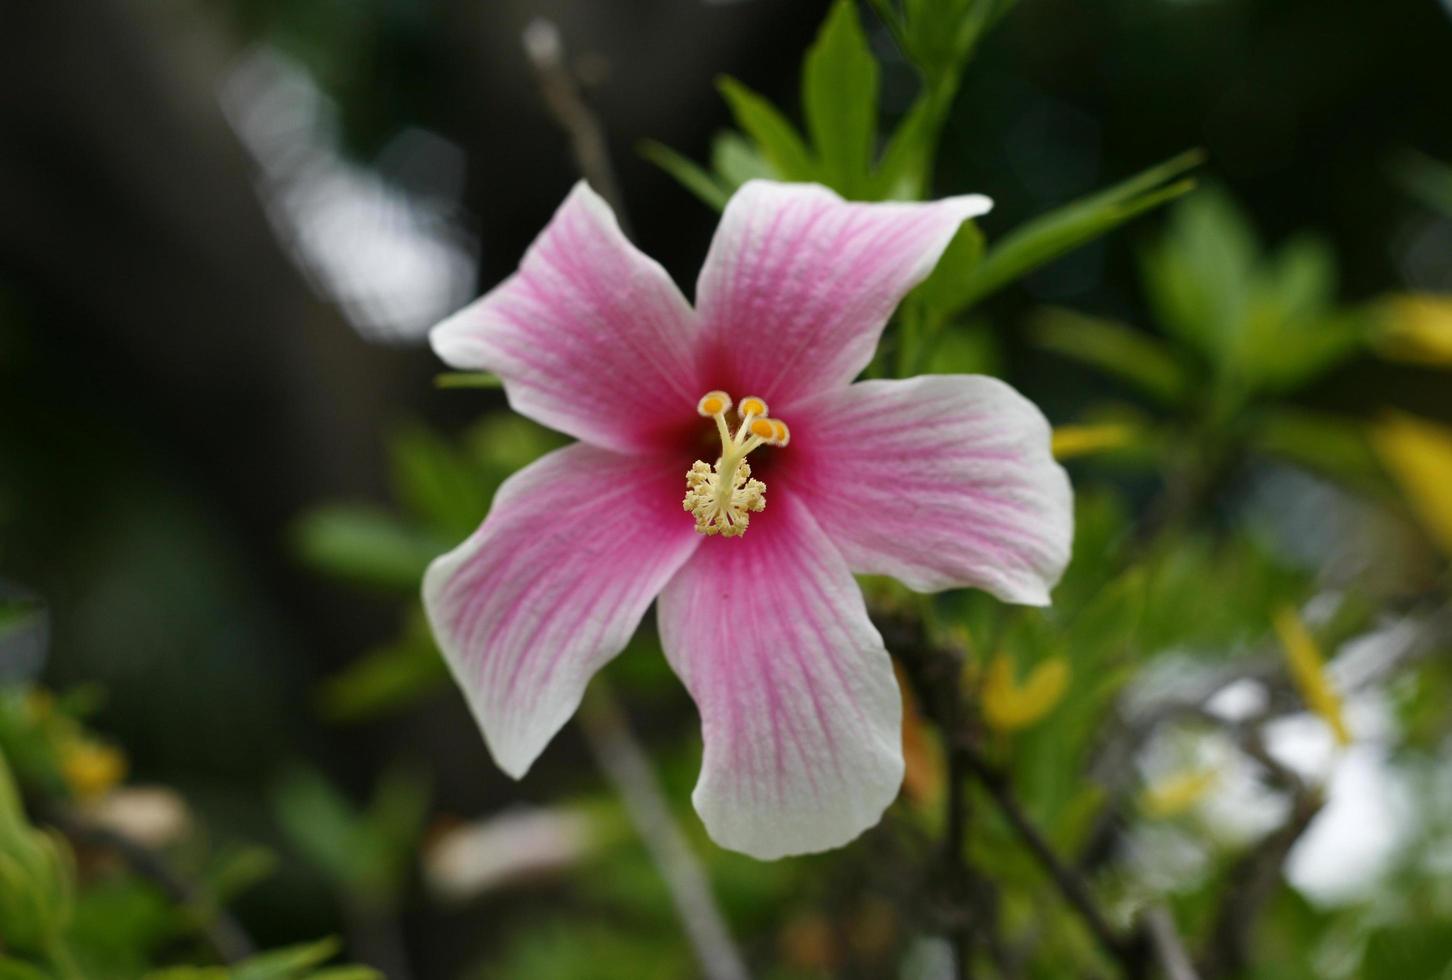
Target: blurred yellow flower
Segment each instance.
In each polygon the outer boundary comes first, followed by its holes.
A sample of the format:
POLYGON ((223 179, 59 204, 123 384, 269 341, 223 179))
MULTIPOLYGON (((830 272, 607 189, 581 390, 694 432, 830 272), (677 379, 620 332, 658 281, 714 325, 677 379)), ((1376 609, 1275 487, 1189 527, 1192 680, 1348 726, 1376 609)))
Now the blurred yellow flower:
POLYGON ((117 749, 86 738, 76 738, 63 743, 60 752, 61 774, 72 793, 81 801, 94 801, 103 796, 124 778, 127 767, 126 756, 117 749))
POLYGON ((1452 366, 1452 297, 1427 294, 1409 294, 1390 298, 1384 303, 1376 340, 1378 349, 1383 355, 1393 359, 1435 366, 1452 366))
POLYGON ((1405 413, 1395 412, 1389 414, 1371 431, 1371 440, 1385 467, 1401 488, 1412 508, 1443 551, 1452 557, 1452 429, 1405 413))
POLYGON ((985 720, 993 729, 1006 732, 1026 728, 1038 722, 1057 706, 1066 691, 1070 674, 1069 663, 1062 657, 1053 657, 1035 666, 1021 686, 1015 678, 1012 658, 1002 653, 994 658, 986 673, 982 690, 982 707, 985 720))
POLYGON ((1323 659, 1317 644, 1296 610, 1290 606, 1283 606, 1274 614, 1273 625, 1284 650, 1292 679, 1307 706, 1327 723, 1340 745, 1350 744, 1351 737, 1343 718, 1340 698, 1325 672, 1323 659))
POLYGON ((1218 771, 1211 769, 1189 770, 1172 775, 1150 787, 1141 795, 1141 809, 1150 817, 1160 819, 1169 818, 1183 814, 1201 800, 1213 788, 1219 777, 1218 771))
POLYGON ((1060 460, 1099 453, 1130 445, 1134 441, 1135 431, 1130 425, 1118 423, 1103 423, 1101 424, 1069 425, 1056 427, 1053 431, 1051 444, 1053 455, 1060 460))

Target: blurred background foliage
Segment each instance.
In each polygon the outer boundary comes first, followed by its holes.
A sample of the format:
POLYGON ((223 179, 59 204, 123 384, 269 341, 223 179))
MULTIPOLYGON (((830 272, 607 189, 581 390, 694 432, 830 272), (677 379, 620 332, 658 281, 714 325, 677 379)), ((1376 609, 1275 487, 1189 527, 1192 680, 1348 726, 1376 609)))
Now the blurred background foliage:
POLYGON ((917 597, 886 581, 864 581, 909 693, 904 794, 881 825, 843 852, 761 864, 711 846, 687 804, 700 757, 696 716, 647 627, 606 672, 753 976, 951 976, 956 949, 988 977, 1155 975, 1166 969, 1165 922, 1201 977, 1446 977, 1452 957, 1452 789, 1445 760, 1452 721, 1452 261, 1452 15, 1434 0, 1119 0, 535 3, 450 0, 106 0, 92 4, 12 5, 0 60, 0 332, 0 977, 678 977, 700 973, 667 890, 586 724, 568 728, 522 785, 496 772, 432 644, 415 595, 423 566, 477 527, 502 479, 561 441, 508 411, 487 378, 444 376, 420 342, 429 323, 507 274, 575 176, 569 147, 547 112, 520 37, 532 17, 552 18, 572 77, 601 118, 636 240, 688 285, 729 192, 753 176, 819 181, 865 201, 984 191, 996 210, 960 232, 935 274, 904 302, 870 374, 981 371, 1006 377, 1046 409, 1078 493, 1075 559, 1049 610, 1009 609, 976 592, 917 597), (1091 901, 1086 916, 1023 831, 1024 823, 1091 901), (973 742, 973 779, 949 729, 973 742))

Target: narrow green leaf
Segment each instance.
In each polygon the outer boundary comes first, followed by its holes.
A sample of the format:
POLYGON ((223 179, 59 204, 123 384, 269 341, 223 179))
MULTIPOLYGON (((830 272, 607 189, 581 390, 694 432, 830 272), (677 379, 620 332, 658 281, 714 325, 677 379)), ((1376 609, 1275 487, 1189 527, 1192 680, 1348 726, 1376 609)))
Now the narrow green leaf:
POLYGON ((965 303, 978 301, 1033 270, 1098 237, 1138 215, 1183 195, 1194 187, 1194 180, 1184 179, 1165 185, 1166 181, 1197 165, 1204 158, 1200 151, 1190 151, 1110 188, 1078 200, 1028 222, 991 248, 976 270, 973 282, 964 289, 965 303))
POLYGON ((738 133, 730 130, 717 134, 712 143, 711 158, 712 164, 722 184, 732 191, 752 179, 772 177, 771 168, 752 144, 738 133))
POLYGON ((1263 453, 1276 456, 1335 479, 1361 486, 1376 486, 1381 470, 1377 458, 1365 435, 1364 425, 1354 419, 1290 408, 1280 408, 1257 416, 1256 424, 1249 430, 1252 447, 1263 453))
POLYGON ((925 93, 918 98, 894 131, 870 179, 868 196, 875 200, 917 200, 923 197, 926 162, 933 150, 934 101, 925 93))
POLYGON ((806 125, 825 182, 847 197, 857 198, 866 192, 871 155, 875 139, 878 96, 878 66, 868 46, 853 0, 837 0, 804 62, 802 102, 806 125))
POLYGON ((1159 325, 1219 365, 1229 362, 1247 324, 1261 248, 1247 220, 1231 200, 1217 189, 1208 188, 1173 210, 1161 241, 1143 253, 1143 274, 1147 295, 1159 325))
POLYGON ((1452 218, 1452 166, 1418 152, 1408 151, 1398 156, 1392 163, 1392 174, 1406 191, 1425 205, 1452 218))
POLYGON ((367 585, 411 591, 416 588, 427 565, 439 551, 437 543, 420 536, 386 513, 359 506, 335 505, 318 508, 302 517, 291 530, 294 550, 304 563, 317 570, 340 579, 367 585))
POLYGON ((718 78, 718 88, 729 105, 738 124, 755 143, 778 178, 785 180, 811 180, 817 176, 817 169, 801 136, 790 122, 766 99, 729 76, 718 78))
POLYGON ((320 712, 328 721, 347 723, 369 720, 401 709, 446 686, 449 675, 443 660, 426 636, 409 637, 371 651, 326 681, 318 693, 320 712))
POLYGON ((435 386, 440 389, 457 389, 464 388, 487 389, 497 389, 502 387, 502 380, 496 375, 485 372, 442 372, 435 377, 435 386))
POLYGON ((643 140, 637 146, 640 155, 669 174, 704 203, 718 211, 723 210, 730 193, 717 177, 676 151, 654 140, 643 140))
POLYGON ((1182 367, 1162 342, 1125 324, 1088 316, 1064 309, 1050 308, 1036 315, 1031 332, 1032 338, 1039 346, 1094 367, 1127 381, 1145 393, 1168 405, 1178 404, 1189 391, 1189 381, 1182 367))
POLYGON ((973 221, 964 221, 940 258, 937 265, 927 279, 916 288, 917 297, 932 309, 946 313, 959 309, 966 304, 967 290, 972 287, 974 271, 983 258, 986 242, 981 231, 973 221))

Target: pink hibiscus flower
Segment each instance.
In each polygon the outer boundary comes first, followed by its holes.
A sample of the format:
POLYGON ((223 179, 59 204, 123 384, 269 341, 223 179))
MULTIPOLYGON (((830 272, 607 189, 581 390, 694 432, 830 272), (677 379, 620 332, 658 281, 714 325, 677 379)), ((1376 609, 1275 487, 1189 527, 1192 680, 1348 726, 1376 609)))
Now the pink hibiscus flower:
POLYGON ((432 331, 433 348, 450 366, 497 373, 515 411, 580 440, 533 463, 505 482, 480 530, 429 567, 422 591, 434 633, 501 769, 520 778, 576 709, 591 676, 624 647, 654 599, 665 655, 695 700, 702 719, 704 755, 693 801, 714 841, 761 859, 843 845, 879 820, 902 784, 901 701, 888 655, 852 573, 887 574, 922 592, 973 585, 1009 602, 1043 605, 1067 562, 1072 534, 1071 489, 1050 451, 1049 428, 1039 410, 1004 383, 976 375, 851 382, 870 361, 885 323, 905 293, 929 274, 961 222, 990 209, 984 196, 962 196, 929 203, 848 203, 821 186, 752 181, 729 200, 700 276, 694 309, 659 265, 630 245, 606 204, 583 183, 576 186, 509 279, 432 331))

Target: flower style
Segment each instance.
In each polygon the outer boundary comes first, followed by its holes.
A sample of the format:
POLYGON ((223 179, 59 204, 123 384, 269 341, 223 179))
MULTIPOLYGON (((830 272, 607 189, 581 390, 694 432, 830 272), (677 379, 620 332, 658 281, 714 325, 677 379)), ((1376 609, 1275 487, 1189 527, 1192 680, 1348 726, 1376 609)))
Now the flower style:
POLYGON ((1009 387, 986 376, 939 376, 851 383, 871 359, 884 325, 901 298, 930 272, 960 224, 991 206, 976 194, 927 203, 848 203, 821 186, 752 181, 728 202, 698 282, 694 310, 661 267, 629 244, 606 204, 583 183, 576 186, 510 278, 432 331, 433 348, 450 366, 497 373, 514 410, 580 441, 543 457, 505 481, 479 531, 429 567, 422 592, 435 635, 500 767, 518 779, 577 708, 590 677, 624 647, 654 599, 665 654, 700 709, 705 753, 693 801, 713 840, 763 859, 839 847, 878 821, 902 784, 901 700, 888 656, 852 573, 887 574, 922 592, 973 585, 1009 602, 1043 605, 1067 562, 1072 531, 1071 489, 1050 453, 1050 431, 1040 411, 1009 387))

